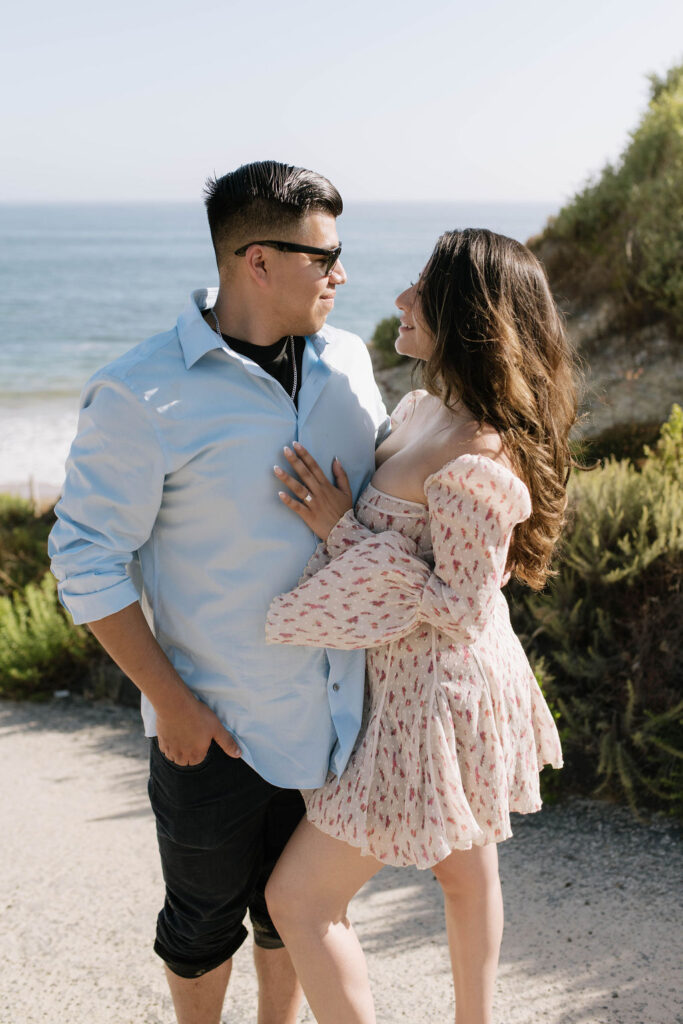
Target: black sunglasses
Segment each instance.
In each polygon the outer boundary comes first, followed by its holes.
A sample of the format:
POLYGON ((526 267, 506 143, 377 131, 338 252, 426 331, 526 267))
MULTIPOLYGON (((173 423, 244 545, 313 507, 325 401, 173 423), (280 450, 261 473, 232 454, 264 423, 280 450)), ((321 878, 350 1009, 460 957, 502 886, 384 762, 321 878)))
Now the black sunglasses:
POLYGON ((259 245, 272 247, 284 252, 290 252, 317 255, 326 257, 325 270, 325 275, 329 275, 334 267, 340 256, 342 251, 342 247, 341 243, 333 249, 324 249, 282 241, 272 240, 258 240, 247 243, 234 251, 234 255, 240 256, 244 256, 248 248, 252 245, 259 245))

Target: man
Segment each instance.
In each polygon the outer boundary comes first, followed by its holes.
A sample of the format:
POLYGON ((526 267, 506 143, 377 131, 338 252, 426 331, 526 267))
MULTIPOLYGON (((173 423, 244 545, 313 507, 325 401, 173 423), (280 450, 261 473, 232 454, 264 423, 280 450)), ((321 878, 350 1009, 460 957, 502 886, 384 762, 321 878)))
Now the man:
POLYGON ((158 920, 155 949, 164 961, 179 1024, 212 1024, 219 1021, 233 956, 247 934, 242 921, 248 909, 252 920, 259 987, 259 1024, 294 1024, 302 996, 292 966, 268 914, 263 893, 268 875, 304 810, 298 789, 321 785, 329 768, 339 774, 348 759, 361 719, 364 653, 266 646, 263 628, 271 598, 295 585, 317 542, 308 528, 279 501, 272 466, 282 460, 283 448, 298 440, 330 471, 335 455, 347 469, 354 498, 374 467, 374 448, 389 427, 364 344, 353 335, 325 326, 338 286, 346 281, 336 227, 343 203, 332 183, 314 172, 272 162, 249 164, 207 184, 206 207, 219 270, 219 293, 195 292, 173 330, 149 339, 95 375, 85 388, 77 435, 67 465, 67 479, 49 546, 62 600, 77 622, 86 622, 111 656, 140 688, 146 735, 151 737, 149 796, 155 813, 167 898, 158 920))

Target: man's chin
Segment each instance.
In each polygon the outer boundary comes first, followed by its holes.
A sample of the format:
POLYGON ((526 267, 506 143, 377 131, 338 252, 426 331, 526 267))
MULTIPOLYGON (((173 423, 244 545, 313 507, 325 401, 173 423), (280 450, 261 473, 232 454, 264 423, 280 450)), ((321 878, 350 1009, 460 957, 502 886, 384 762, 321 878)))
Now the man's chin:
POLYGON ((327 318, 327 314, 322 314, 311 321, 310 320, 305 330, 301 330, 297 333, 302 336, 309 336, 317 333, 322 329, 326 322, 327 318))

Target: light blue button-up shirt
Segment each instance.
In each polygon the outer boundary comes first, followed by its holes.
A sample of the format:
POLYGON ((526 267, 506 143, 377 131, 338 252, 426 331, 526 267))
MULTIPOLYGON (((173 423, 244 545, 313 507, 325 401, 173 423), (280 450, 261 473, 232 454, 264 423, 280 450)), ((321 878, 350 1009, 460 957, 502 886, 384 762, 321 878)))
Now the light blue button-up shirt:
MULTIPOLYGON (((299 439, 329 474, 335 454, 343 462, 356 497, 374 468, 374 448, 388 430, 388 418, 373 377, 369 355, 360 337, 328 326, 306 340, 297 408, 278 382, 252 360, 231 350, 203 320, 201 310, 215 302, 215 290, 195 292, 174 329, 149 339, 94 375, 83 391, 77 435, 67 462, 66 480, 49 546, 61 600, 77 623, 98 620, 140 600, 155 637, 184 681, 217 715, 238 742, 245 760, 270 782, 290 788, 321 785, 329 768, 339 774, 349 757, 360 724, 365 653, 266 645, 265 614, 273 597, 294 587, 317 542, 311 531, 279 501, 272 465, 282 462, 282 447, 299 439)), ((155 735, 155 711, 143 696, 142 709, 146 735, 155 735)))

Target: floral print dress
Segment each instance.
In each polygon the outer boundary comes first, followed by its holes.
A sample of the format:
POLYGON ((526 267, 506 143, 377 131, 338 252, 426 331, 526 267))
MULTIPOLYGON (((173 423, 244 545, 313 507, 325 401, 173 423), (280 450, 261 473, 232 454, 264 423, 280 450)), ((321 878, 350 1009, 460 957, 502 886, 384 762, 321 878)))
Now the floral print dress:
MULTIPOLYGON (((561 768, 562 754, 555 724, 512 626, 502 590, 511 531, 532 512, 525 484, 505 467, 484 456, 467 454, 449 462, 425 481, 426 506, 382 493, 370 484, 313 557, 299 587, 272 602, 266 625, 269 642, 347 649, 368 648, 365 719, 357 745, 341 778, 330 777, 322 787, 305 793, 308 819, 323 831, 389 864, 431 867, 454 851, 503 840, 511 836, 510 810, 525 813, 540 810, 539 773, 545 763, 561 768)), ((396 426, 415 404, 414 392, 402 400, 392 417, 396 426)))

